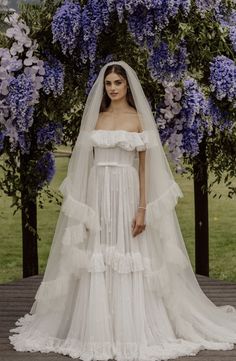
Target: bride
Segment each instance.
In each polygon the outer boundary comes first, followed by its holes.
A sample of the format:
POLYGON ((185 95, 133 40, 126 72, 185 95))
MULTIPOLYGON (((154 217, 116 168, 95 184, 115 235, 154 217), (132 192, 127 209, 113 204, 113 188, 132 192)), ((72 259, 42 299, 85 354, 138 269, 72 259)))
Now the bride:
POLYGON ((14 333, 9 338, 16 351, 56 352, 86 361, 94 360, 141 361, 165 360, 186 355, 196 355, 201 349, 218 350, 231 350, 236 342, 236 310, 231 306, 216 307, 205 295, 199 286, 189 260, 174 208, 181 192, 173 177, 164 153, 150 107, 134 70, 123 61, 107 63, 101 70, 87 100, 78 137, 69 163, 67 176, 59 187, 64 197, 44 276, 36 295, 30 312, 16 322, 16 328, 9 330, 14 333))

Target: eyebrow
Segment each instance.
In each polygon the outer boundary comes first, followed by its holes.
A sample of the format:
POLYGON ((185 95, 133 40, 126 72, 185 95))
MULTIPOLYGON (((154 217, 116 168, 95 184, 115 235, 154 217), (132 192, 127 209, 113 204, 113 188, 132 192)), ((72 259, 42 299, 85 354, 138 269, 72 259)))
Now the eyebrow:
MULTIPOLYGON (((124 80, 120 79, 118 79, 113 82, 122 82, 124 80)), ((105 80, 106 83, 110 83, 112 81, 108 80, 105 80)))

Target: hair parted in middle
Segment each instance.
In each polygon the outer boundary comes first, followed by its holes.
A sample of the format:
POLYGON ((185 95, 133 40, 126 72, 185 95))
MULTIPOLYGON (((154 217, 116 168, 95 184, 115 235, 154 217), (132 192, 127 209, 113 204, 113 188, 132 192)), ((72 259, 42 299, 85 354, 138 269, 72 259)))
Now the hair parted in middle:
POLYGON ((135 102, 134 101, 133 96, 130 89, 128 80, 127 75, 125 70, 121 65, 117 64, 112 64, 114 65, 109 65, 106 69, 104 74, 104 78, 103 97, 101 102, 100 111, 100 112, 104 112, 109 106, 111 102, 111 100, 107 94, 105 87, 105 79, 110 73, 114 73, 121 76, 126 80, 127 84, 127 90, 126 99, 129 105, 135 109, 136 110, 135 102))

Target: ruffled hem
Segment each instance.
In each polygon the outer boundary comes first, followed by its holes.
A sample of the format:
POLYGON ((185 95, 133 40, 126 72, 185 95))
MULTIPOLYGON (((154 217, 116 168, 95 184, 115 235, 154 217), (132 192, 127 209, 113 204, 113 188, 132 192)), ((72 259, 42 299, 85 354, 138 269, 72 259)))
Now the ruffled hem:
POLYGON ((61 209, 64 213, 64 214, 70 218, 77 219, 80 223, 84 223, 86 227, 90 230, 95 231, 95 232, 100 230, 100 225, 97 213, 90 207, 86 204, 78 201, 73 198, 70 194, 67 194, 63 202, 61 209))
POLYGON ((145 344, 138 344, 134 342, 84 342, 74 339, 61 339, 42 334, 35 329, 32 336, 31 326, 34 320, 35 315, 26 314, 25 316, 19 319, 15 324, 19 327, 9 330, 17 334, 9 335, 9 339, 15 350, 23 352, 25 351, 47 353, 52 352, 70 356, 72 358, 79 358, 84 361, 101 360, 106 361, 110 359, 114 359, 118 361, 156 361, 167 360, 171 358, 177 358, 181 356, 194 356, 201 350, 205 349, 212 350, 231 350, 235 347, 233 343, 225 342, 212 342, 208 341, 198 342, 192 342, 182 339, 170 340, 158 345, 149 346, 145 344))
POLYGON ((166 192, 161 195, 162 196, 158 198, 154 201, 148 203, 146 209, 146 225, 147 225, 153 228, 159 228, 159 224, 162 217, 166 215, 166 214, 174 209, 178 201, 178 198, 183 196, 182 192, 178 185, 174 180, 173 182, 166 192))
POLYGON ((75 274, 81 269, 83 269, 93 273, 106 271, 108 266, 118 273, 128 273, 142 271, 147 271, 147 272, 151 270, 151 262, 150 258, 142 256, 140 252, 130 252, 122 253, 117 251, 116 247, 112 246, 107 246, 101 247, 101 251, 93 252, 91 255, 88 251, 81 250, 75 247, 71 247, 64 246, 62 252, 65 259, 69 259, 70 264, 67 265, 71 267, 71 272, 73 268, 75 274))
POLYGON ((90 254, 86 251, 73 246, 63 245, 62 250, 63 261, 62 263, 61 276, 59 276, 54 280, 46 281, 42 281, 36 294, 35 299, 45 300, 57 298, 67 293, 70 286, 70 281, 79 279, 84 272, 97 273, 106 271, 108 266, 114 271, 120 274, 127 274, 133 272, 138 272, 143 271, 148 274, 151 270, 151 262, 150 258, 142 256, 140 252, 136 252, 122 253, 117 251, 115 247, 101 247, 101 251, 90 254))
MULTIPOLYGON (((142 256, 140 252, 129 252, 123 253, 116 251, 116 247, 112 247, 104 246, 102 249, 102 253, 95 255, 94 254, 94 258, 99 257, 102 259, 102 262, 111 267, 115 271, 119 273, 126 273, 142 271, 146 270, 148 272, 151 268, 151 263, 150 258, 142 256)), ((96 268, 95 270, 94 267, 91 269, 96 272, 96 268)), ((94 266, 97 262, 92 262, 94 266)))
POLYGON ((138 151, 142 151, 146 149, 148 145, 149 141, 148 136, 148 132, 144 131, 139 133, 137 132, 131 132, 123 130, 95 130, 91 132, 91 140, 93 145, 98 147, 107 148, 112 148, 117 146, 123 149, 128 151, 132 151, 136 149, 138 151), (108 136, 109 133, 109 138, 108 136))

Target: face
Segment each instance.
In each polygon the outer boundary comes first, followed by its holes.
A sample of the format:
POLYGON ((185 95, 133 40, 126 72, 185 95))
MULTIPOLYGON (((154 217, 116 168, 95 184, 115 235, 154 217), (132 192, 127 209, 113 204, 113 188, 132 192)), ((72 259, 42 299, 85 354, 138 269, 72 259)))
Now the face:
POLYGON ((127 81, 122 76, 113 72, 109 74, 108 74, 105 79, 105 89, 107 93, 107 94, 111 100, 120 100, 125 97, 126 97, 127 89, 127 81))

